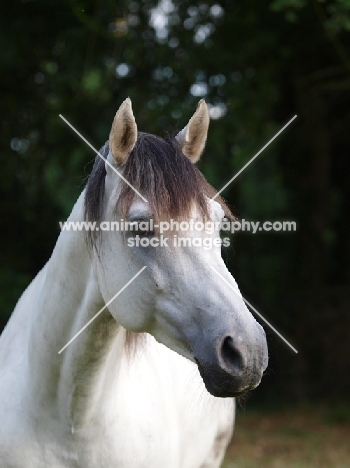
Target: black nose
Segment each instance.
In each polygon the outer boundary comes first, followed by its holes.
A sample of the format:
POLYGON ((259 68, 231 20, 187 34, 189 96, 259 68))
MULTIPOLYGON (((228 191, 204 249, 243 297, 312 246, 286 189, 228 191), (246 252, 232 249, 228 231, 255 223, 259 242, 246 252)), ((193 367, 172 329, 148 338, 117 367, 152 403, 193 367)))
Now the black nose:
POLYGON ((222 369, 232 376, 240 376, 244 372, 245 364, 242 353, 234 343, 232 336, 227 336, 222 342, 221 346, 219 350, 219 361, 221 365, 222 369))

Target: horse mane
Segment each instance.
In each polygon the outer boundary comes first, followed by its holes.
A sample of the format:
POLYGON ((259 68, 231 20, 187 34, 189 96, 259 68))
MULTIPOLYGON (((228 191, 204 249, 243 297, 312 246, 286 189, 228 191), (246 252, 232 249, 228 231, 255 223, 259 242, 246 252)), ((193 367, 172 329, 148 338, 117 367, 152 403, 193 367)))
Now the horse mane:
MULTIPOLYGON (((123 171, 123 177, 139 192, 147 199, 154 221, 176 219, 185 219, 190 217, 194 205, 198 207, 199 212, 203 219, 209 219, 207 197, 212 198, 217 192, 206 180, 200 171, 184 155, 179 144, 175 138, 163 138, 153 135, 139 132, 135 146, 128 158, 123 171)), ((101 223, 106 172, 104 160, 97 154, 94 165, 86 186, 84 206, 84 221, 101 223)), ((126 218, 131 205, 137 196, 133 189, 121 179, 121 190, 116 206, 116 211, 121 217, 126 218)), ((221 204, 227 218, 234 219, 233 215, 222 198, 218 195, 215 200, 221 204)), ((87 231, 88 241, 91 246, 95 246, 99 231, 87 231)), ((107 141, 100 151, 103 157, 107 158, 109 151, 109 142, 107 141)))

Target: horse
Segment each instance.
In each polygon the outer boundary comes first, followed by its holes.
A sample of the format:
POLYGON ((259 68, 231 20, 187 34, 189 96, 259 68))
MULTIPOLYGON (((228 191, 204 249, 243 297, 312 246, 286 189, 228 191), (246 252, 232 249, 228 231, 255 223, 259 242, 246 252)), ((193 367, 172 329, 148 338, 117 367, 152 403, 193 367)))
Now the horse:
MULTIPOLYGON (((255 388, 260 382, 268 360, 265 332, 245 306, 237 284, 224 264, 219 243, 214 242, 212 248, 128 245, 129 239, 160 238, 159 230, 147 231, 92 230, 85 233, 77 230, 62 230, 50 259, 22 295, 0 339, 1 396, 0 465, 4 468, 216 468, 221 464, 232 435, 235 415, 235 397, 255 388)), ((121 104, 112 123, 109 139, 97 155, 91 174, 67 221, 74 222, 127 220, 140 226, 142 221, 186 220, 211 220, 220 223, 228 209, 221 197, 212 198, 215 192, 195 165, 203 151, 207 138, 209 115, 207 104, 202 100, 186 126, 176 137, 163 138, 138 131, 129 97, 121 104)), ((206 238, 206 233, 181 230, 181 234, 188 238, 206 238)), ((220 235, 216 227, 211 239, 218 239, 220 235)), ((178 234, 173 230, 169 238, 178 234)))

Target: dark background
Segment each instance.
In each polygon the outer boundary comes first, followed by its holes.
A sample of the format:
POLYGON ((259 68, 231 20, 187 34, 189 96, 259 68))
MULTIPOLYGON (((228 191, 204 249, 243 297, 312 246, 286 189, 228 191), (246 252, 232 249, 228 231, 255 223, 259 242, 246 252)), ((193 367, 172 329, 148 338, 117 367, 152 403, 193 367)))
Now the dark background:
POLYGON ((122 101, 130 95, 139 129, 161 135, 185 125, 203 96, 212 107, 212 118, 206 151, 199 165, 211 184, 220 189, 295 113, 299 117, 223 193, 238 216, 248 220, 297 220, 297 233, 234 234, 232 247, 225 252, 224 256, 245 297, 300 350, 297 356, 267 328, 270 353, 270 370, 252 399, 260 401, 320 399, 330 401, 348 397, 350 388, 350 267, 350 154, 350 0, 209 1, 201 2, 162 0, 160 8, 157 1, 12 0, 3 10, 0 21, 1 154, 0 237, 1 253, 0 278, 0 322, 5 325, 21 292, 49 258, 59 231, 58 223, 68 216, 91 168, 94 154, 58 117, 61 112, 97 148, 107 139, 114 114, 122 101))

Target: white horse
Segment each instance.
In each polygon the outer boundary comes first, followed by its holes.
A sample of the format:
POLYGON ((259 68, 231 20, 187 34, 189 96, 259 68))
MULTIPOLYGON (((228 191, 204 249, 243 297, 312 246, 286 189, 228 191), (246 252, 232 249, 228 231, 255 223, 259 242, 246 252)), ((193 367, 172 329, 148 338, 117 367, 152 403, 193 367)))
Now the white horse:
MULTIPOLYGON (((5 468, 219 468, 232 434, 234 415, 234 397, 257 386, 267 365, 267 347, 264 331, 247 309, 240 295, 233 292, 229 285, 239 290, 222 259, 219 245, 209 249, 190 247, 128 247, 129 234, 111 231, 90 233, 88 240, 81 231, 61 231, 51 258, 22 296, 0 339, 0 416, 0 467, 5 468), (59 355, 59 350, 144 266, 148 267, 59 355)), ((126 219, 134 221, 167 218, 221 220, 226 209, 222 201, 213 201, 209 186, 194 165, 204 148, 209 121, 207 106, 203 100, 183 131, 174 140, 138 133, 130 102, 128 98, 121 106, 114 119, 109 139, 102 151, 108 163, 98 157, 86 188, 73 208, 69 221, 126 219), (114 171, 115 167, 149 202, 144 202, 114 171)), ((183 236, 195 235, 187 230, 183 236)), ((207 234, 195 232, 197 237, 207 234)))

